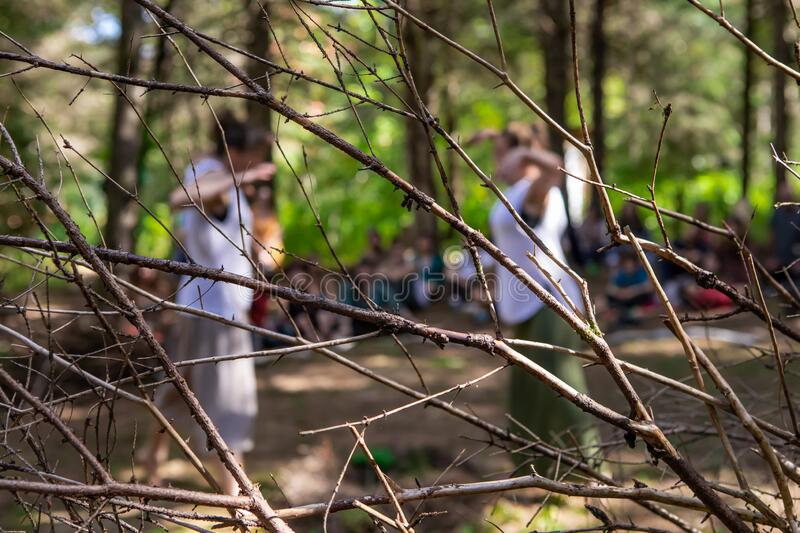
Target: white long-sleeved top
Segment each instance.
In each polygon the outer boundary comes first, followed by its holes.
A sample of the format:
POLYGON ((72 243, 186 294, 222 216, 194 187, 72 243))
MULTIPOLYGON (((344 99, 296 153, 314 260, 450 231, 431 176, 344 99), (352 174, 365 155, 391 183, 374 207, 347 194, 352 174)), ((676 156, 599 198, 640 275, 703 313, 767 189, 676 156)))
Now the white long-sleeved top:
MULTIPOLYGON (((194 207, 184 209, 178 214, 177 221, 184 245, 190 257, 200 265, 212 268, 222 268, 227 272, 248 276, 252 276, 252 265, 242 251, 248 252, 251 248, 252 214, 246 197, 232 186, 230 193, 231 200, 224 221, 208 216, 215 224, 211 225, 194 207), (237 193, 240 199, 236 203, 237 193)), ((252 299, 252 290, 237 285, 181 276, 176 304, 203 310, 245 322, 252 299)), ((224 165, 215 158, 203 158, 193 167, 187 167, 183 182, 188 188, 197 176, 211 171, 224 170, 224 165)))
MULTIPOLYGON (((548 271, 556 281, 560 281, 562 287, 576 306, 581 306, 580 292, 576 283, 551 259, 535 246, 534 242, 524 233, 506 207, 498 200, 491 210, 489 220, 492 241, 511 259, 520 266, 536 281, 563 303, 563 299, 544 275, 527 256, 527 252, 532 252, 542 267, 548 271)), ((545 304, 510 272, 496 262, 496 279, 495 303, 499 319, 507 325, 514 325, 532 318, 545 304)), ((556 186, 549 191, 545 209, 538 223, 533 229, 535 233, 553 254, 562 262, 566 262, 561 240, 568 223, 562 195, 556 186)), ((532 181, 524 177, 506 190, 505 194, 509 202, 520 215, 532 181)))

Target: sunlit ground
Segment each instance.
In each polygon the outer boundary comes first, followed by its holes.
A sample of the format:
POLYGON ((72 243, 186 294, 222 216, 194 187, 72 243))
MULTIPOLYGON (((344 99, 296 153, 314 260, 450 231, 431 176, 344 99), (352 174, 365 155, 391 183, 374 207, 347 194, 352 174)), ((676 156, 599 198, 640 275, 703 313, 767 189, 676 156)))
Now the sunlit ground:
MULTIPOLYGON (((343 428, 307 436, 298 435, 302 431, 360 420, 406 404, 410 399, 315 353, 304 352, 258 366, 260 411, 255 450, 246 456, 246 468, 275 508, 327 501, 353 444, 352 434, 343 428)), ((450 482, 470 482, 508 477, 511 466, 508 456, 493 449, 481 451, 487 436, 477 429, 433 407, 415 406, 369 425, 365 439, 388 474, 403 488, 450 482), (448 470, 457 457, 471 459, 448 470)), ((670 526, 626 501, 571 499, 531 489, 512 493, 406 504, 410 511, 426 512, 447 511, 424 520, 416 531, 491 531, 554 530, 595 526, 599 523, 581 505, 586 502, 604 509, 619 522, 666 527, 670 526)), ((732 319, 712 330, 697 328, 691 330, 742 394, 775 394, 758 386, 775 377, 751 353, 728 342, 748 334, 748 321, 732 319)), ((451 345, 443 348, 403 337, 432 393, 472 380, 498 366, 500 362, 480 352, 451 345)), ((608 336, 619 357, 678 379, 690 375, 678 342, 661 336, 654 325, 614 332, 608 336)), ((141 453, 149 424, 144 414, 118 408, 113 433, 118 453, 112 454, 112 468, 117 479, 126 481, 142 474, 140 457, 131 457, 128 451, 134 438, 141 453)), ((356 362, 406 385, 420 387, 410 364, 389 337, 365 342, 344 354, 356 362)), ((504 416, 505 386, 509 374, 502 372, 459 393, 455 405, 503 427, 509 424, 504 416)), ((697 402, 679 397, 634 376, 636 387, 653 408, 657 421, 691 426, 705 420, 705 409, 697 402)), ((668 490, 675 478, 661 475, 662 469, 643 466, 644 452, 640 443, 634 451, 617 445, 605 470, 632 485, 633 479, 668 490)), ((357 453, 347 472, 339 492, 340 497, 382 493, 371 469, 357 453)), ((166 484, 205 491, 202 479, 175 450, 159 472, 166 484)), ((676 444, 702 443, 707 453, 696 455, 700 467, 723 481, 735 481, 712 439, 698 436, 674 438, 676 444)), ((587 373, 593 398, 623 412, 623 401, 603 369, 589 366, 587 373)), ((372 523, 362 511, 352 510, 331 515, 330 531, 373 531, 372 523)), ((0 508, 3 528, 19 527, 22 512, 5 493, 0 508)), ((75 427, 83 430, 87 417, 96 424, 91 403, 79 403, 66 413, 75 427)), ((320 517, 295 523, 300 531, 320 531, 320 517)), ((621 441, 621 433, 606 426, 602 427, 605 441, 621 441)), ((753 454, 742 454, 745 468, 762 468, 753 454)), ((772 491, 766 472, 753 472, 753 478, 772 491)), ((461 319, 449 314, 429 318, 437 323, 461 319)), ((677 512, 699 526, 700 513, 677 512)), ((52 437, 51 459, 57 458, 59 439, 52 437)), ((172 532, 181 528, 165 523, 172 532)), ((702 527, 712 529, 708 520, 702 527)), ((443 398, 453 400, 453 392, 443 398)))

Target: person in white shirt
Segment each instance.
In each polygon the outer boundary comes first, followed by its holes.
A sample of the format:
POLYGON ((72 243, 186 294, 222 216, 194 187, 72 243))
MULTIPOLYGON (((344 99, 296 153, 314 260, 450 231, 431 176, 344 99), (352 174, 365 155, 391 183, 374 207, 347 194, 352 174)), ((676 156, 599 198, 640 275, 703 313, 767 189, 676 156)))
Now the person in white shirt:
MULTIPOLYGON (((559 186, 564 178, 558 168, 562 166, 561 158, 548 150, 519 146, 497 151, 500 161, 496 178, 511 185, 504 193, 509 202, 554 256, 565 265, 567 261, 560 242, 567 228, 568 220, 559 186)), ((565 433, 570 430, 577 440, 586 446, 596 441, 596 432, 591 423, 591 418, 570 402, 556 395, 553 391, 523 369, 512 367, 508 410, 513 418, 546 442, 571 447, 574 441, 565 433)), ((574 348, 579 341, 577 334, 551 309, 510 272, 498 265, 496 269, 496 307, 501 324, 513 327, 513 337, 574 348)), ((498 200, 489 214, 490 238, 502 251, 563 304, 567 305, 563 295, 540 269, 545 269, 575 306, 582 311, 582 301, 577 284, 529 238, 505 206, 498 200), (528 253, 534 254, 539 266, 529 259, 528 253)), ((525 355, 579 391, 587 392, 585 377, 579 358, 547 350, 531 350, 525 355)), ((524 457, 514 457, 518 465, 524 462, 524 457)), ((552 463, 542 462, 543 467, 552 463)))
MULTIPOLYGON (((171 206, 178 211, 176 219, 177 232, 189 257, 199 265, 245 276, 253 275, 251 258, 253 218, 246 190, 271 179, 276 168, 270 163, 262 163, 269 140, 267 132, 253 127, 230 116, 224 116, 221 121, 225 135, 218 138, 216 154, 202 158, 187 168, 183 184, 170 195, 171 206)), ((184 366, 183 375, 226 443, 242 463, 242 454, 252 449, 254 424, 257 408, 256 379, 253 358, 244 358, 212 364, 184 366)), ((180 314, 174 326, 169 355, 177 362, 215 355, 233 355, 253 352, 250 332, 192 315, 180 314)), ((251 290, 235 285, 182 275, 175 301, 181 306, 203 310, 230 319, 246 322, 253 295, 251 290)), ((161 385, 156 392, 156 403, 163 413, 191 436, 189 443, 197 452, 206 449, 205 435, 188 414, 187 409, 171 385, 161 385)), ((164 433, 157 433, 153 438, 148 464, 148 482, 158 482, 157 467, 168 458, 169 444, 164 433)), ((221 465, 221 486, 226 493, 237 494, 237 483, 221 465)))

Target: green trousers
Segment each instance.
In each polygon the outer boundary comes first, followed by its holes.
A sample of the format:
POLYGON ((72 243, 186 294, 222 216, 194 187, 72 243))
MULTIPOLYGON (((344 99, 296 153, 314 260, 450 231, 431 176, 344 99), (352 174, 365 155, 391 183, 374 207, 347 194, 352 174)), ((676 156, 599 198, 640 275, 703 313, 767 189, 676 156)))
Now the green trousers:
MULTIPOLYGON (((509 414, 545 442, 563 448, 574 448, 576 441, 582 446, 589 447, 600 442, 592 417, 521 368, 514 365, 511 369, 511 379, 509 401, 509 414)), ((580 348, 580 338, 565 322, 548 307, 544 307, 531 318, 513 328, 517 339, 541 342, 576 349, 580 348)), ((522 348, 521 353, 580 392, 587 393, 588 389, 581 359, 570 355, 549 350, 522 348)), ((533 462, 537 470, 543 476, 554 463, 546 459, 533 462)), ((516 467, 522 465, 528 458, 523 452, 513 456, 516 467)), ((511 430, 527 438, 531 436, 516 424, 512 423, 511 430)), ((595 450, 586 448, 582 452, 588 456, 595 450)))

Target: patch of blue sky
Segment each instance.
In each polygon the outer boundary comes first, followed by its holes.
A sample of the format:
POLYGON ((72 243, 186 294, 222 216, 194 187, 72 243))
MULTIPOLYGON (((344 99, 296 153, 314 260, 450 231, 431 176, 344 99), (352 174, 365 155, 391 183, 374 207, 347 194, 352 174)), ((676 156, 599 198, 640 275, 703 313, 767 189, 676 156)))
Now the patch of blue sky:
POLYGON ((70 30, 70 34, 76 39, 91 44, 96 44, 116 40, 120 37, 121 27, 118 17, 111 13, 99 7, 95 7, 90 11, 91 22, 75 24, 70 30))

